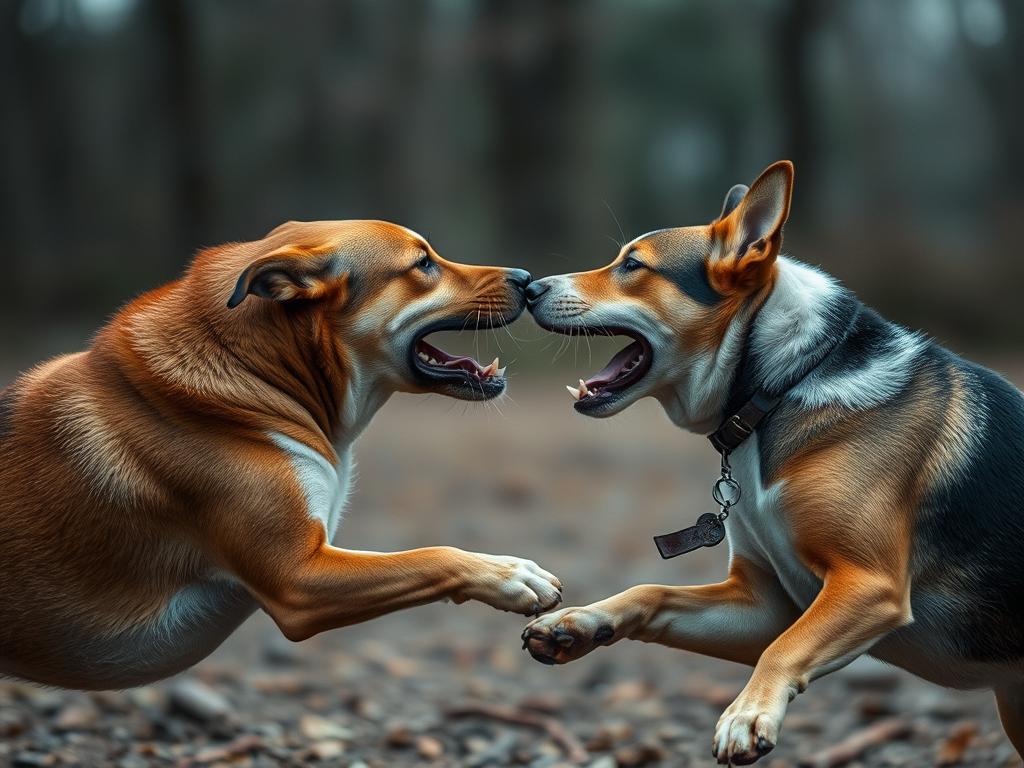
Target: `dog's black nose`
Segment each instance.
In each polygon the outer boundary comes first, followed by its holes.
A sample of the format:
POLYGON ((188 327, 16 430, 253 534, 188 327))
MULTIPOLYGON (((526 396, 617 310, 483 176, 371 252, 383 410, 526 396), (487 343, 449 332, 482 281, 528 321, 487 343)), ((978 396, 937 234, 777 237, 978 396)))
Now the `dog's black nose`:
POLYGON ((535 281, 526 286, 526 296, 528 304, 533 304, 548 290, 550 286, 542 281, 535 281))
POLYGON ((509 269, 506 273, 506 279, 521 289, 525 289, 530 284, 532 277, 528 271, 520 269, 509 269))

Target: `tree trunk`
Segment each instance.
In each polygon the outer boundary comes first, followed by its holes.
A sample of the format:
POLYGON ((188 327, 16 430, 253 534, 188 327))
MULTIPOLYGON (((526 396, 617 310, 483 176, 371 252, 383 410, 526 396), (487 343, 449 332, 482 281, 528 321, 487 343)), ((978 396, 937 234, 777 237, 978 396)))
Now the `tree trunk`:
POLYGON ((189 11, 189 3, 176 0, 160 0, 152 6, 155 16, 158 53, 158 92, 162 94, 164 109, 171 183, 170 194, 173 212, 169 241, 174 247, 166 256, 177 263, 187 254, 206 244, 209 231, 211 190, 204 150, 204 125, 199 90, 199 53, 196 34, 189 11))
POLYGON ((815 113, 815 80, 812 44, 820 21, 825 0, 789 0, 780 17, 777 47, 780 106, 785 156, 794 163, 799 181, 794 190, 794 207, 803 212, 801 221, 810 224, 817 220, 818 185, 820 177, 821 148, 818 130, 819 122, 815 113))
POLYGON ((492 126, 489 164, 493 172, 498 242, 534 260, 566 236, 573 215, 570 202, 574 178, 571 161, 576 141, 573 118, 577 89, 580 38, 577 14, 581 12, 577 1, 546 2, 535 0, 489 0, 480 6, 483 74, 492 126))

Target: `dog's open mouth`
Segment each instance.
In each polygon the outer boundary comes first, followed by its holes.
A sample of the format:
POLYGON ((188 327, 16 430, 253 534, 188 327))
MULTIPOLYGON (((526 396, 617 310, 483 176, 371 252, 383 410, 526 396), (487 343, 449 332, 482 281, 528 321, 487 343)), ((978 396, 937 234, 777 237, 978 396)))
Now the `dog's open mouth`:
POLYGON ((410 364, 417 379, 428 387, 461 399, 479 400, 492 398, 502 393, 506 385, 505 370, 497 357, 486 366, 470 356, 451 354, 428 342, 426 338, 430 333, 443 330, 455 330, 457 326, 446 324, 433 327, 418 336, 412 346, 410 364))
POLYGON ((417 365, 420 370, 431 374, 463 371, 479 380, 489 379, 495 377, 504 377, 506 368, 499 368, 500 360, 496 357, 489 365, 484 366, 473 358, 466 356, 454 356, 428 343, 423 338, 416 343, 415 349, 417 360, 417 365))
POLYGON ((652 350, 650 344, 640 335, 630 331, 621 330, 609 331, 602 329, 601 333, 629 336, 633 341, 617 353, 601 371, 587 379, 580 379, 579 385, 566 387, 575 402, 576 410, 582 412, 594 410, 617 399, 628 389, 640 381, 650 369, 652 364, 652 350))

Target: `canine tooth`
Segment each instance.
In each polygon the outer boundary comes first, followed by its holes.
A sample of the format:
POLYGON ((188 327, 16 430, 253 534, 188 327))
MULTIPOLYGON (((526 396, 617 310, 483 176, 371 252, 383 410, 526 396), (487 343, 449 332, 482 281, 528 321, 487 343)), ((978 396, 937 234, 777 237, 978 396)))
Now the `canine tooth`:
POLYGON ((426 361, 430 358, 429 357, 426 353, 422 352, 418 352, 418 357, 422 360, 426 361))
POLYGON ((580 379, 579 382, 579 389, 581 396, 589 394, 589 391, 586 384, 584 380, 580 379))
POLYGON ((498 370, 499 360, 497 356, 488 366, 481 371, 481 375, 484 377, 489 377, 493 375, 498 370))
POLYGON ((580 394, 577 389, 570 385, 566 385, 567 390, 573 398, 574 400, 578 401, 580 398, 580 394))
POLYGON ((437 360, 432 357, 429 358, 429 363, 433 365, 438 365, 439 363, 437 360))

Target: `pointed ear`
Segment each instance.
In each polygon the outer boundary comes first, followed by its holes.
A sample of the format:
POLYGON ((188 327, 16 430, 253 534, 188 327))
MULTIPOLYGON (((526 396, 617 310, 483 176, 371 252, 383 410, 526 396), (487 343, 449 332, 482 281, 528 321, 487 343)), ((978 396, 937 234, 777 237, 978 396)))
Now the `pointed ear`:
POLYGON ((723 219, 727 216, 740 204, 749 190, 748 186, 741 184, 736 184, 728 191, 724 201, 722 209, 718 218, 723 219))
POLYGON ((714 225, 717 235, 722 242, 716 273, 721 286, 715 286, 724 291, 755 288, 765 281, 781 248, 783 227, 789 215, 794 177, 793 164, 788 161, 779 161, 768 167, 752 184, 737 206, 714 225))
POLYGON ((227 303, 227 308, 234 309, 250 294, 277 301, 314 300, 343 292, 347 281, 339 257, 321 249, 305 248, 297 246, 285 246, 255 260, 244 269, 238 279, 233 293, 227 303))

